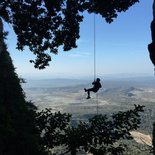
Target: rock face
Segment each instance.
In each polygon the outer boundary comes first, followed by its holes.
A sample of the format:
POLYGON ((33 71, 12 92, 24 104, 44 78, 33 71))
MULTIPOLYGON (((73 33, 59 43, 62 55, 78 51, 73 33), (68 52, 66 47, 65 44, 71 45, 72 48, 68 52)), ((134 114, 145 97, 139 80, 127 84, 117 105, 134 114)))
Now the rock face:
POLYGON ((1 55, 3 44, 3 23, 1 17, 0 19, 0 53, 1 55))
POLYGON ((147 135, 137 131, 134 131, 130 132, 130 133, 134 139, 137 143, 144 144, 149 146, 152 147, 152 139, 150 135, 147 135))
POLYGON ((151 23, 151 32, 152 38, 152 42, 154 45, 155 47, 155 2, 154 0, 153 7, 153 21, 151 23))
POLYGON ((151 29, 152 43, 148 45, 148 49, 150 54, 150 58, 153 64, 155 65, 155 0, 154 0, 153 7, 153 19, 151 23, 151 29))
POLYGON ((154 0, 153 7, 153 16, 155 19, 155 2, 154 0))

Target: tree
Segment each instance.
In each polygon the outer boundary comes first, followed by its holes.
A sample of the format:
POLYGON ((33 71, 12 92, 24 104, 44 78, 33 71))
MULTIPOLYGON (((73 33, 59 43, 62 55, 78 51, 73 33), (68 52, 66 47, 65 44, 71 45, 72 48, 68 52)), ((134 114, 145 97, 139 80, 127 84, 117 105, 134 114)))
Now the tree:
POLYGON ((25 96, 20 84, 21 82, 16 73, 15 74, 15 69, 13 65, 5 44, 3 42, 3 49, 0 55, 0 154, 3 155, 43 155, 44 152, 41 149, 41 145, 39 144, 40 136, 38 133, 35 122, 35 112, 36 108, 34 107, 32 103, 25 101, 25 96))
POLYGON ((71 126, 69 125, 71 116, 67 114, 62 114, 59 112, 54 114, 48 109, 42 111, 37 114, 37 125, 42 136, 42 142, 45 148, 49 150, 57 146, 62 145, 66 146, 66 151, 60 155, 63 155, 71 151, 71 155, 76 155, 77 150, 83 150, 86 152, 90 152, 96 155, 110 154, 113 155, 122 155, 127 146, 119 143, 119 140, 124 139, 132 139, 132 136, 130 135, 130 131, 135 130, 139 127, 141 121, 140 114, 143 110, 144 106, 136 105, 134 109, 123 112, 119 112, 115 114, 111 115, 111 117, 107 117, 107 115, 97 115, 91 118, 85 122, 80 122, 77 127, 71 126))
POLYGON ((50 152, 50 150, 54 148, 56 146, 63 145, 65 140, 64 138, 64 134, 67 128, 68 126, 69 128, 69 124, 71 116, 70 114, 66 114, 66 113, 63 114, 59 112, 52 113, 52 109, 47 109, 46 107, 46 109, 36 113, 36 125, 38 129, 41 139, 41 144, 42 144, 44 149, 50 152))
MULTIPOLYGON (((125 11, 131 6, 140 0, 116 0, 112 1, 106 0, 60 0, 57 1, 53 0, 32 0, 34 1, 26 0, 19 0, 21 1, 13 0, 0 0, 0 16, 7 22, 11 24, 17 36, 17 47, 19 50, 23 50, 25 46, 28 46, 31 52, 32 52, 36 55, 36 59, 29 61, 33 63, 36 68, 42 69, 49 65, 49 61, 51 61, 51 57, 47 51, 48 50, 52 53, 58 54, 58 47, 62 46, 65 52, 73 48, 77 48, 76 41, 79 37, 79 32, 80 24, 83 20, 83 12, 86 11, 90 13, 98 14, 105 18, 106 22, 111 23, 113 19, 117 17, 117 13, 120 12, 125 11)), ((0 21, 0 34, 2 31, 2 21, 0 21)))

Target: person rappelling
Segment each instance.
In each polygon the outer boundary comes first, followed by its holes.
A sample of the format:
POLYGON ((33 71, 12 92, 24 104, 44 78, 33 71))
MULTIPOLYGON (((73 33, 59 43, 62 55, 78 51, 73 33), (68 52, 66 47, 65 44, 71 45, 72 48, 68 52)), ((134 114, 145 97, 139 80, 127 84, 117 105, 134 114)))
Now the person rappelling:
MULTIPOLYGON (((96 29, 95 24, 95 13, 94 15, 94 45, 93 43, 94 49, 94 82, 92 83, 93 87, 88 89, 84 88, 84 91, 87 92, 87 99, 88 99, 92 98, 90 97, 90 93, 91 91, 95 93, 99 92, 98 91, 102 86, 100 82, 100 79, 98 78, 96 78, 96 32, 95 27, 96 29)), ((98 96, 97 99, 98 101, 98 96)))
POLYGON ((90 93, 91 91, 95 93, 98 92, 98 91, 102 86, 100 82, 100 79, 98 78, 92 83, 93 87, 88 89, 84 88, 84 91, 87 92, 87 99, 88 99, 92 98, 90 97, 90 93))

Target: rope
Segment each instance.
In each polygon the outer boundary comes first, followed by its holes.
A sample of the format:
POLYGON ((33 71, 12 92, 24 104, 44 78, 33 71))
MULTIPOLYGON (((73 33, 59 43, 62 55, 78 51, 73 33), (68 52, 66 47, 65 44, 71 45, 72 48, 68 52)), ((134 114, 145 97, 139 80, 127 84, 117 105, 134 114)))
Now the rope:
POLYGON ((95 12, 94 15, 94 82, 96 79, 96 25, 95 12))
POLYGON ((97 106, 97 116, 99 112, 98 103, 98 92, 96 95, 97 100, 96 98, 96 100, 97 104, 96 102, 97 106))
MULTIPOLYGON (((96 23, 95 12, 94 15, 94 82, 96 79, 96 23)), ((96 100, 97 108, 96 106, 97 112, 97 116, 98 114, 98 91, 96 94, 96 100)))

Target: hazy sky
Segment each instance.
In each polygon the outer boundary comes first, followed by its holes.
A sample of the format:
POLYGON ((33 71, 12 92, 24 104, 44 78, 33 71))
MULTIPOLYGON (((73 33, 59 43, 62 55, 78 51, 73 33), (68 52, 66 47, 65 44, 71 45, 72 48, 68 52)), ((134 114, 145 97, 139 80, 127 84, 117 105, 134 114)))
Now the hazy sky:
MULTIPOLYGON (((127 74, 149 74, 153 76, 153 66, 150 61, 147 49, 147 45, 151 42, 150 25, 151 20, 152 22, 152 6, 153 0, 140 0, 140 3, 137 3, 133 6, 126 12, 118 15, 117 20, 116 18, 112 24, 108 24, 98 15, 96 15, 96 60, 97 76, 100 76, 108 74, 121 74, 119 73, 127 74)), ((52 55, 52 62, 50 63, 50 67, 48 67, 44 70, 40 71, 41 70, 34 69, 33 65, 28 61, 34 57, 27 48, 23 53, 16 50, 16 37, 11 30, 7 41, 8 47, 15 66, 17 69, 17 73, 23 77, 33 76, 42 77, 54 78, 67 77, 82 77, 86 76, 93 77, 93 48, 94 50, 93 44, 94 40, 93 35, 93 15, 85 14, 84 22, 81 24, 80 35, 81 36, 78 42, 78 48, 72 50, 68 52, 64 52, 60 50, 58 55, 52 55)), ((6 24, 6 31, 12 27, 6 24)))

